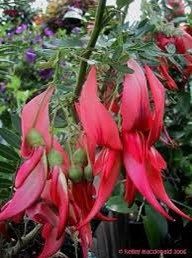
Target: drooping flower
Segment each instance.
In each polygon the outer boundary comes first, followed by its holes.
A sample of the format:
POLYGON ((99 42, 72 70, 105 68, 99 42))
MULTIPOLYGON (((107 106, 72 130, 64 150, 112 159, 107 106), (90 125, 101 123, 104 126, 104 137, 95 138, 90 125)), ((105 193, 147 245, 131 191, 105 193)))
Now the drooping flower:
POLYGON ((52 149, 48 152, 49 176, 44 189, 39 200, 26 210, 28 216, 32 219, 39 223, 43 224, 43 228, 41 233, 42 237, 45 241, 44 245, 38 258, 49 257, 57 252, 60 248, 64 240, 65 234, 65 229, 67 225, 69 209, 69 205, 68 188, 66 176, 66 171, 69 165, 67 155, 59 143, 55 140, 54 140, 52 149))
POLYGON ((69 167, 69 162, 67 154, 56 139, 50 133, 50 126, 48 110, 50 99, 53 93, 54 87, 49 87, 48 89, 34 98, 24 106, 21 117, 22 125, 22 136, 21 153, 22 157, 26 159, 18 170, 15 181, 15 192, 12 198, 2 209, 0 215, 0 220, 12 219, 25 214, 34 221, 43 225, 41 234, 43 239, 45 240, 44 245, 39 256, 39 258, 49 257, 57 252, 63 243, 65 235, 65 229, 67 225, 69 209, 69 205, 68 188, 66 175, 69 167))
POLYGON ((104 106, 99 100, 97 93, 96 68, 92 67, 88 75, 88 77, 83 87, 77 108, 79 116, 84 132, 86 136, 87 143, 87 147, 93 173, 95 175, 97 174, 99 178, 99 182, 96 188, 96 198, 91 210, 85 219, 81 222, 79 226, 80 228, 84 225, 88 223, 99 211, 106 201, 110 195, 112 191, 119 174, 121 144, 119 136, 118 129, 110 114, 104 106), (96 158, 96 149, 98 146, 102 149, 99 151, 97 159, 96 158), (95 169, 96 160, 98 165, 97 164, 97 169, 95 169))
POLYGON ((186 32, 182 27, 179 31, 180 33, 179 35, 169 36, 167 36, 162 33, 158 33, 156 37, 156 41, 159 47, 164 50, 171 44, 173 44, 175 47, 178 54, 182 54, 184 57, 186 61, 187 65, 191 63, 192 63, 192 57, 189 51, 192 49, 192 36, 186 32))
POLYGON ((48 89, 39 95, 34 98, 28 103, 24 107, 22 111, 21 122, 22 120, 22 136, 21 153, 22 157, 26 159, 20 167, 16 174, 15 183, 15 192, 11 200, 5 205, 0 214, 0 220, 4 220, 9 219, 23 212, 35 202, 40 196, 44 188, 48 174, 48 171, 46 157, 46 152, 50 150, 51 144, 51 136, 49 133, 49 126, 48 105, 54 89, 53 87, 49 87, 48 89))
POLYGON ((163 85, 160 82, 155 76, 149 67, 145 67, 146 76, 143 70, 135 60, 130 60, 127 65, 134 70, 134 74, 129 74, 125 76, 122 100, 121 113, 123 121, 122 126, 123 156, 127 179, 125 186, 129 187, 126 191, 125 197, 127 201, 133 202, 136 190, 140 192, 149 203, 161 214, 165 217, 171 219, 171 218, 163 208, 158 201, 159 200, 163 202, 171 209, 185 218, 189 219, 191 218, 182 212, 172 203, 165 190, 163 185, 163 181, 161 176, 162 170, 166 168, 166 163, 160 153, 155 149, 154 144, 159 138, 163 127, 164 104, 165 92, 163 85), (149 95, 147 87, 147 81, 149 86, 153 100, 152 106, 149 100, 149 95))

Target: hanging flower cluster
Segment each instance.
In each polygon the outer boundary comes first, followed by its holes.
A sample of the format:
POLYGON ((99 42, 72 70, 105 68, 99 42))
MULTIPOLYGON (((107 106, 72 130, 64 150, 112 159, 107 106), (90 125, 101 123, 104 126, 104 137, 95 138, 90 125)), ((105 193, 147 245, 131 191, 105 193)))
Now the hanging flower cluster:
POLYGON ((88 249, 92 244, 92 236, 90 223, 93 218, 105 220, 113 220, 102 215, 100 210, 110 196, 119 177, 121 167, 124 166, 126 172, 125 193, 125 199, 129 205, 133 203, 136 192, 140 193, 158 212, 168 219, 173 219, 163 207, 162 203, 186 219, 191 219, 172 203, 163 186, 162 173, 166 166, 166 162, 153 145, 159 140, 163 127, 165 89, 149 67, 142 68, 136 61, 131 59, 127 64, 135 72, 125 75, 122 93, 111 103, 102 104, 97 95, 96 67, 92 67, 84 84, 78 101, 75 105, 82 130, 74 147, 74 153, 66 152, 52 133, 50 129, 49 112, 49 103, 54 91, 54 87, 50 87, 45 91, 34 98, 24 106, 21 116, 22 120, 22 141, 20 153, 24 161, 16 173, 14 193, 11 200, 0 211, 0 221, 11 219, 21 218, 25 215, 35 222, 42 224, 41 234, 45 242, 39 258, 49 257, 59 250, 64 240, 66 227, 72 235, 76 235, 80 240, 84 257, 87 257, 88 249), (116 123, 114 117, 118 112, 121 116, 123 123, 116 123))
POLYGON ((178 65, 174 63, 170 63, 166 57, 162 57, 160 60, 160 65, 158 69, 162 78, 165 83, 166 87, 171 90, 175 90, 178 89, 179 84, 179 80, 178 83, 175 79, 174 80, 170 74, 170 70, 174 70, 176 74, 179 74, 181 78, 180 82, 183 86, 187 81, 189 77, 192 73, 192 56, 190 51, 192 48, 192 36, 187 32, 187 28, 184 27, 179 29, 179 35, 170 36, 166 36, 166 35, 162 33, 158 33, 156 37, 156 41, 158 46, 164 51, 168 49, 169 47, 174 46, 176 53, 180 55, 185 63, 185 65, 184 72, 179 65, 178 65))

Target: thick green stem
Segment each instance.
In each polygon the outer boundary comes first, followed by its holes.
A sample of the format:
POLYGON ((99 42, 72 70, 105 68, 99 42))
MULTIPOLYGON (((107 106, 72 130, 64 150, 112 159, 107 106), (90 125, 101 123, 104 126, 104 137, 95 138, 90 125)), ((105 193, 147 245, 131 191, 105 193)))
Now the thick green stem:
MULTIPOLYGON (((106 4, 106 0, 99 0, 99 1, 96 13, 94 29, 93 30, 89 41, 84 53, 82 57, 87 60, 88 59, 90 58, 92 51, 92 50, 95 46, 99 35, 102 28, 102 22, 106 4)), ((86 74, 87 66, 87 62, 83 60, 82 60, 80 64, 80 67, 78 76, 77 83, 74 93, 74 100, 77 100, 81 92, 82 86, 84 82, 86 74)))

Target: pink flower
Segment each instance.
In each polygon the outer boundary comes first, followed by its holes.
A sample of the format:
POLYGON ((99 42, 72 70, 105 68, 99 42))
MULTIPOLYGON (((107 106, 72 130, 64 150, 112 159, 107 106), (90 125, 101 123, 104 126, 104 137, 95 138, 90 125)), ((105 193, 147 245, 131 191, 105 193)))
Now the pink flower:
POLYGON ((96 186, 96 198, 94 203, 86 218, 80 223, 79 228, 88 223, 99 211, 109 197, 112 191, 117 180, 119 174, 120 158, 121 144, 119 136, 118 129, 110 114, 104 106, 99 100, 97 93, 96 68, 92 67, 88 75, 88 77, 83 87, 79 101, 77 105, 77 109, 82 126, 83 127, 87 142, 87 147, 90 160, 94 175, 98 174, 99 179, 98 180, 99 182, 96 186), (101 148, 96 159, 96 150, 97 146, 101 148), (96 162, 99 168, 99 171, 95 166, 96 162))
POLYGON ((52 149, 48 152, 49 172, 49 177, 47 181, 43 192, 42 192, 40 200, 32 206, 27 209, 27 213, 30 218, 42 224, 43 224, 42 236, 45 240, 45 243, 39 257, 48 257, 52 255, 59 250, 64 240, 65 233, 65 229, 67 225, 68 216, 69 210, 69 204, 68 189, 67 180, 65 175, 67 170, 69 166, 69 161, 67 155, 59 143, 54 139, 52 149))
POLYGON ((53 87, 51 87, 33 99, 28 103, 24 107, 22 113, 22 140, 21 153, 23 157, 29 158, 22 164, 17 173, 15 181, 15 192, 12 198, 5 206, 2 210, 0 214, 0 220, 5 220, 13 217, 18 215, 23 212, 35 202, 40 196, 44 188, 48 174, 48 170, 46 158, 46 150, 50 148, 51 141, 51 137, 49 133, 49 127, 48 106, 51 96, 53 92, 53 87))
POLYGON ((159 200, 163 202, 171 209, 187 219, 192 219, 182 212, 173 204, 165 191, 161 174, 162 170, 166 168, 166 163, 163 158, 153 145, 159 138, 163 127, 164 105, 165 91, 163 86, 153 73, 149 67, 145 67, 146 76, 143 70, 135 60, 130 60, 127 65, 134 70, 134 74, 129 74, 125 76, 122 100, 121 112, 123 121, 122 126, 123 157, 126 170, 127 180, 125 185, 127 187, 125 198, 131 203, 133 202, 136 191, 139 191, 154 208, 165 217, 171 219, 171 218, 163 208, 158 201, 159 200), (149 100, 149 95, 147 85, 147 81, 153 98, 152 106, 149 100))

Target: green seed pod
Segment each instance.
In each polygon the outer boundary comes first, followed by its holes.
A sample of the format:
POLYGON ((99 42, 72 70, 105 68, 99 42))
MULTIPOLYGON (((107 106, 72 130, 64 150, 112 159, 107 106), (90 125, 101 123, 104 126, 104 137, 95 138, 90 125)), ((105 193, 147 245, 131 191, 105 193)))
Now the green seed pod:
POLYGON ((93 180, 93 173, 92 168, 90 164, 88 164, 84 169, 84 177, 88 182, 89 180, 89 182, 93 180))
POLYGON ((53 149, 52 148, 48 155, 48 159, 50 167, 51 166, 62 165, 63 161, 63 157, 62 156, 57 150, 53 149))
POLYGON ((83 171, 81 167, 79 166, 72 166, 69 170, 68 174, 70 179, 75 183, 77 183, 81 181, 83 175, 83 171))
POLYGON ((73 162, 76 164, 85 165, 87 162, 87 155, 84 149, 80 148, 76 150, 73 155, 73 162))
POLYGON ((40 133, 34 128, 32 128, 28 133, 26 137, 27 143, 32 147, 36 147, 44 145, 44 140, 40 133))

